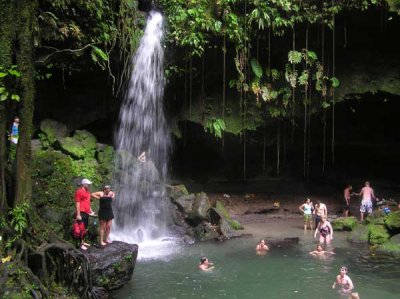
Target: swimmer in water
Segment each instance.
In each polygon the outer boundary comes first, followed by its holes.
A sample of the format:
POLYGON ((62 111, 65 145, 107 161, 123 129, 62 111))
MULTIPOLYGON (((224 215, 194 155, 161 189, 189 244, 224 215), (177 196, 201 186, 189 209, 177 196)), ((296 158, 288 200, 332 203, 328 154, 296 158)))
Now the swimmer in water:
POLYGON ((200 270, 204 271, 208 271, 213 269, 214 267, 212 262, 209 262, 208 258, 206 257, 202 257, 200 260, 200 264, 198 266, 200 270))
POLYGON ((315 250, 310 252, 309 254, 313 255, 314 256, 322 256, 331 255, 335 254, 335 253, 331 251, 327 251, 323 250, 323 248, 321 244, 319 244, 317 245, 315 250))
POLYGON ((340 274, 336 276, 336 281, 333 283, 332 288, 335 288, 337 284, 341 286, 341 291, 344 293, 351 293, 352 289, 354 289, 354 286, 351 279, 350 278, 347 274, 348 270, 347 267, 343 266, 340 269, 340 274))

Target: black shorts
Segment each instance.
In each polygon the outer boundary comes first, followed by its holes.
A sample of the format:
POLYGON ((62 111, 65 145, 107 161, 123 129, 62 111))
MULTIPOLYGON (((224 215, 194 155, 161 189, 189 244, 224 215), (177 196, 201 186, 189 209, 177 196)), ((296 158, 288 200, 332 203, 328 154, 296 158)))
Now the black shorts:
POLYGON ((82 220, 82 221, 84 224, 86 230, 88 227, 89 219, 89 215, 86 213, 82 212, 80 213, 82 220))
POLYGON ((344 204, 344 209, 345 211, 349 211, 350 210, 350 206, 345 199, 344 204))

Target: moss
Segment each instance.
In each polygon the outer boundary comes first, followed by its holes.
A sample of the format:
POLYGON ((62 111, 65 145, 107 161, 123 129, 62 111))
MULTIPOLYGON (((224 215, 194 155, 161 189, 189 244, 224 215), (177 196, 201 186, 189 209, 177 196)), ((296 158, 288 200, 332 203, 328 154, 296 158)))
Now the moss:
POLYGON ((127 262, 131 263, 133 259, 133 254, 131 253, 129 253, 125 255, 124 258, 127 262))
POLYGON ((73 160, 71 161, 74 174, 78 177, 84 177, 89 179, 96 185, 98 185, 103 182, 102 178, 99 174, 99 165, 97 161, 93 158, 86 158, 88 159, 78 160, 73 160))
POLYGON ((368 225, 369 233, 369 242, 371 245, 375 245, 382 244, 388 241, 390 236, 386 229, 383 225, 379 225, 372 224, 368 225))
POLYGON ((390 230, 395 231, 400 231, 400 210, 397 211, 393 212, 392 212, 388 214, 385 220, 385 224, 390 230))
POLYGON ((66 125, 50 119, 46 119, 42 121, 41 120, 40 126, 41 132, 42 130, 42 134, 38 134, 43 146, 46 147, 49 145, 53 145, 56 141, 67 136, 68 132, 67 126, 66 125))
POLYGON ((237 221, 233 219, 232 218, 229 213, 226 209, 221 201, 217 201, 216 204, 216 208, 215 208, 225 219, 230 225, 232 228, 236 230, 243 229, 243 226, 237 221))
POLYGON ((50 204, 54 204, 60 207, 67 207, 71 205, 70 199, 73 198, 74 187, 71 183, 75 174, 71 159, 67 156, 57 151, 38 151, 33 155, 32 168, 33 192, 32 196, 34 204, 38 206, 50 204))
POLYGON ((354 217, 339 217, 341 218, 334 219, 331 223, 334 230, 339 231, 351 231, 356 227, 357 223, 357 219, 354 217))
POLYGON ((61 138, 59 141, 62 151, 76 159, 94 158, 96 149, 96 139, 94 135, 87 131, 83 130, 76 130, 74 137, 69 137, 61 138))
POLYGON ((376 249, 376 253, 383 254, 385 254, 393 256, 400 257, 400 244, 389 241, 383 244, 379 245, 376 249))

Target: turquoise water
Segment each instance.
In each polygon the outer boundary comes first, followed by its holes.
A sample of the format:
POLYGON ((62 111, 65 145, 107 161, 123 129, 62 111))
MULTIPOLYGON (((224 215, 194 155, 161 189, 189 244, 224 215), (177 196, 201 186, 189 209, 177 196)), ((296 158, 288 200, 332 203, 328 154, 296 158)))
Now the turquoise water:
MULTIPOLYGON (((349 274, 361 299, 385 299, 398 298, 400 270, 400 263, 378 260, 371 257, 365 257, 367 253, 345 242, 346 233, 336 233, 334 243, 336 254, 329 258, 323 259, 310 256, 308 252, 314 249, 315 243, 310 234, 301 237, 299 244, 289 249, 273 248, 264 256, 257 256, 254 249, 258 240, 252 237, 245 237, 228 241, 223 243, 214 242, 191 245, 176 245, 170 254, 161 259, 143 258, 138 260, 132 280, 122 289, 114 293, 115 298, 166 298, 279 298, 349 298, 331 288, 341 265, 346 265, 349 269, 349 274), (198 261, 201 256, 207 256, 215 265, 215 270, 208 272, 200 272, 197 267, 198 261)), ((147 254, 159 249, 145 248, 147 254)))

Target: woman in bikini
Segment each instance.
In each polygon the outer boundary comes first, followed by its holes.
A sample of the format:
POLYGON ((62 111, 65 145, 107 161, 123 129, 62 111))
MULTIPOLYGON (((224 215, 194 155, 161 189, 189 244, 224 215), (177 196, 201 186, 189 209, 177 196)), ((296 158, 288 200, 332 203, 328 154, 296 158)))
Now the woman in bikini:
POLYGON ((340 269, 340 274, 336 276, 336 281, 333 283, 332 288, 335 288, 337 284, 341 286, 341 291, 344 293, 351 293, 352 289, 354 289, 354 286, 351 279, 350 278, 347 274, 348 270, 347 267, 343 266, 340 269))
POLYGON ((325 244, 330 244, 330 243, 333 239, 333 230, 331 225, 327 219, 327 217, 325 216, 321 218, 323 219, 322 220, 318 225, 315 231, 314 237, 316 238, 317 237, 317 233, 319 233, 319 243, 322 244, 327 243, 325 244))

